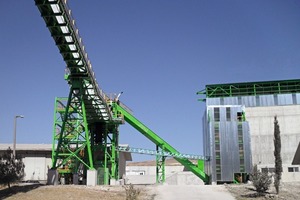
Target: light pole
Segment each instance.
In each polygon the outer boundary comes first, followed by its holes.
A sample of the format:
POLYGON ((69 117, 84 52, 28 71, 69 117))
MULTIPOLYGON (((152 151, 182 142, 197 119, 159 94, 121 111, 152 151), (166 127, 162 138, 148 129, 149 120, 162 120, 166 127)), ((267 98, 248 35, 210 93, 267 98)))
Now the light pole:
POLYGON ((13 142, 13 152, 14 160, 16 157, 16 132, 17 122, 17 118, 24 118, 24 116, 22 115, 16 115, 14 118, 14 127, 13 142))

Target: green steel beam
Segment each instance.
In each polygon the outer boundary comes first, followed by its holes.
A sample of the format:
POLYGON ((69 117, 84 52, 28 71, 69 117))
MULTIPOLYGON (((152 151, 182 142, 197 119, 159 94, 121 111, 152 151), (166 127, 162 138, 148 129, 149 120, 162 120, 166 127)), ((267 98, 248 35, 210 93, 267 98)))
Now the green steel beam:
MULTIPOLYGON (((294 80, 269 81, 261 82, 252 82, 236 83, 220 84, 216 84, 206 85, 206 87, 205 92, 201 91, 197 92, 197 94, 205 94, 207 99, 208 98, 224 97, 239 96, 253 96, 260 95, 279 94, 300 93, 300 82, 299 78, 294 80)), ((202 100, 204 99, 199 99, 202 100)))
MULTIPOLYGON (((179 152, 169 144, 161 138, 150 129, 142 123, 130 113, 125 109, 116 103, 113 103, 113 109, 124 117, 125 121, 141 133, 147 138, 155 144, 164 151, 170 152, 173 153, 178 154, 179 152)), ((205 175, 205 172, 201 170, 195 165, 192 162, 185 158, 179 158, 175 157, 175 161, 176 160, 200 178, 206 183, 208 183, 208 177, 206 173, 205 175)))

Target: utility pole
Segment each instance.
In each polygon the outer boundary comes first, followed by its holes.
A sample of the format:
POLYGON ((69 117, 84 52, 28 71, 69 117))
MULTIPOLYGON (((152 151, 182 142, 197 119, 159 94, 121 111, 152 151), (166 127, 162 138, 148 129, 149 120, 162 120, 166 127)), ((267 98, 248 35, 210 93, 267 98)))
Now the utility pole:
POLYGON ((22 115, 16 115, 14 118, 14 126, 13 141, 13 152, 14 160, 16 157, 16 132, 17 122, 17 118, 24 118, 24 116, 22 115))

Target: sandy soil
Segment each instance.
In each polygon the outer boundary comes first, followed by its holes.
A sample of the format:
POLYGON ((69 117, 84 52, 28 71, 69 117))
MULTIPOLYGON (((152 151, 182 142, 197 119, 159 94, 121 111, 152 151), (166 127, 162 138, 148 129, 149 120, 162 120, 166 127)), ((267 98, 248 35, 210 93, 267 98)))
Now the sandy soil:
MULTIPOLYGON (((15 199, 30 200, 58 200, 62 199, 64 200, 81 199, 90 200, 94 199, 105 200, 125 200, 126 196, 125 189, 121 186, 98 186, 92 187, 82 186, 68 185, 52 186, 48 186, 36 184, 25 184, 21 185, 17 185, 13 186, 10 191, 7 187, 0 188, 0 199, 17 200, 15 199)), ((139 188, 141 191, 140 195, 140 199, 150 200, 153 199, 150 194, 148 194, 146 188, 139 188)), ((139 186, 135 186, 136 190, 139 186)))
MULTIPOLYGON (((0 200, 4 199, 13 200, 17 199, 28 200, 41 200, 39 199, 48 200, 82 199, 115 200, 125 200, 126 198, 125 189, 121 186, 97 186, 93 187, 69 185, 59 186, 48 186, 36 184, 13 185, 10 191, 7 187, 0 187, 0 200)), ((249 184, 234 185, 234 184, 222 186, 201 186, 202 195, 197 195, 199 192, 197 186, 183 186, 183 190, 177 189, 181 186, 170 186, 180 191, 184 191, 183 194, 188 192, 187 188, 195 189, 194 199, 198 199, 199 196, 204 199, 203 192, 212 190, 209 188, 214 187, 218 188, 218 192, 224 193, 224 195, 229 193, 225 190, 227 189, 237 200, 262 200, 269 199, 292 200, 300 200, 300 182, 296 182, 292 183, 285 183, 280 186, 280 194, 276 195, 273 185, 265 196, 257 196, 253 186, 249 184)), ((140 189, 141 193, 139 196, 139 200, 158 200, 162 197, 161 194, 168 194, 168 187, 162 186, 134 186, 135 189, 140 189)), ((205 200, 209 200, 211 196, 209 195, 204 198, 205 200)), ((188 198, 182 198, 186 200, 188 198)))

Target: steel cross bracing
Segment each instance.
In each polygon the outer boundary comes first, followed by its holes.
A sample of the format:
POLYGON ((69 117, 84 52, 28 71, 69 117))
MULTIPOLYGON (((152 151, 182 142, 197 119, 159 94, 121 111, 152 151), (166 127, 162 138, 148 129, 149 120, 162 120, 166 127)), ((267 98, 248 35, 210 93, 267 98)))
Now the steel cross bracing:
MULTIPOLYGON (((144 135, 161 149, 174 155, 179 155, 180 153, 139 121, 129 112, 117 102, 110 99, 102 90, 98 85, 90 62, 70 11, 65 0, 34 0, 66 64, 66 74, 65 78, 70 86, 69 96, 65 102, 61 99, 56 99, 56 102, 53 133, 53 169, 60 169, 66 173, 73 173, 78 174, 85 169, 95 169, 103 175, 105 179, 99 180, 98 178, 98 183, 109 184, 109 179, 118 179, 118 159, 119 157, 117 149, 119 140, 119 134, 118 127, 123 121, 123 119, 144 135), (63 105, 63 109, 59 109, 59 105, 63 105)), ((208 177, 203 170, 199 168, 186 158, 180 157, 175 157, 175 159, 200 178, 205 182, 208 182, 208 177)), ((165 156, 161 157, 162 171, 165 156)))
MULTIPOLYGON (((118 127, 121 122, 112 116, 112 112, 107 103, 109 98, 98 85, 91 64, 89 60, 77 28, 67 4, 66 0, 34 0, 55 42, 66 64, 66 73, 65 78, 70 86, 70 90, 68 98, 57 98, 55 104, 52 161, 52 169, 56 169, 61 173, 78 174, 87 169, 101 171, 105 173, 102 180, 98 179, 98 183, 109 184, 109 179, 118 179, 118 152, 116 148, 118 145, 118 127)), ((82 173, 82 178, 85 178, 86 174, 82 173)))
POLYGON ((83 91, 83 99, 85 104, 87 119, 88 123, 102 121, 107 121, 112 120, 111 114, 106 102, 108 98, 107 96, 98 85, 89 59, 74 20, 71 15, 71 12, 67 5, 66 0, 35 0, 36 5, 40 11, 43 18, 66 64, 66 71, 69 84, 72 85, 79 83, 82 87, 83 91))
POLYGON ((187 154, 183 154, 179 152, 169 152, 161 150, 154 150, 141 148, 137 148, 120 146, 118 147, 118 151, 134 153, 152 155, 156 155, 168 157, 186 158, 189 159, 205 160, 209 160, 207 159, 209 158, 201 155, 187 154))

